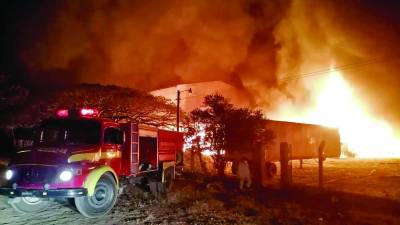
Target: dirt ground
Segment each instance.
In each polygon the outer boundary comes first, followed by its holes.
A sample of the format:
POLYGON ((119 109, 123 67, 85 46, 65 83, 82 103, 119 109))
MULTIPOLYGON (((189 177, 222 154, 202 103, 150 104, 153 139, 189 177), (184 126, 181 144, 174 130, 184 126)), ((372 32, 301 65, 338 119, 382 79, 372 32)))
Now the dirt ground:
POLYGON ((236 181, 232 176, 222 180, 211 176, 204 176, 187 174, 176 181, 173 191, 164 198, 156 200, 149 193, 145 193, 135 188, 127 188, 124 194, 120 196, 117 204, 111 213, 101 218, 93 219, 84 218, 78 213, 65 201, 57 201, 52 204, 49 210, 33 215, 19 215, 8 206, 6 198, 0 196, 0 224, 150 224, 318 224, 400 224, 400 160, 350 160, 339 159, 325 161, 324 180, 324 190, 318 189, 317 161, 311 160, 304 161, 302 170, 297 162, 293 162, 293 189, 285 192, 279 190, 279 175, 267 183, 267 188, 256 188, 244 193, 238 192, 236 181))

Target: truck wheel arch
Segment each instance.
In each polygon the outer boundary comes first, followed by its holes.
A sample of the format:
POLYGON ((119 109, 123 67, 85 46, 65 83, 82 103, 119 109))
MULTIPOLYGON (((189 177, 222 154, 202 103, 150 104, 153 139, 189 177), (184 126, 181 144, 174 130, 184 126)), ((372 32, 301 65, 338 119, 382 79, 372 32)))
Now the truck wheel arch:
POLYGON ((171 171, 172 169, 172 172, 175 179, 174 167, 175 169, 175 162, 163 162, 162 168, 163 168, 162 172, 161 176, 162 175, 161 181, 164 182, 165 182, 165 174, 171 171))
POLYGON ((119 184, 118 179, 118 177, 115 172, 111 167, 107 166, 103 166, 90 171, 90 172, 87 176, 84 182, 83 187, 87 189, 88 195, 88 196, 92 196, 94 193, 95 188, 97 183, 100 179, 103 174, 107 173, 111 173, 114 178, 118 188, 119 184))

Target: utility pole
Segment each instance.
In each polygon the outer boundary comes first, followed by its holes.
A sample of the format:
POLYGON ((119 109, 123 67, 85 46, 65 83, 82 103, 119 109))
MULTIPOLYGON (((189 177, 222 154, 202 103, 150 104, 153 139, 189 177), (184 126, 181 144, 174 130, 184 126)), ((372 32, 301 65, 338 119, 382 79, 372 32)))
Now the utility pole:
POLYGON ((179 131, 180 115, 180 99, 181 101, 180 96, 181 92, 189 91, 187 92, 192 93, 192 89, 190 87, 189 89, 181 91, 182 90, 177 90, 177 104, 176 119, 177 117, 176 124, 176 129, 178 133, 179 131))
POLYGON ((177 121, 176 122, 176 127, 178 133, 179 131, 179 127, 180 117, 179 119, 180 113, 180 97, 181 91, 179 90, 177 90, 177 108, 176 115, 177 113, 176 117, 177 121))

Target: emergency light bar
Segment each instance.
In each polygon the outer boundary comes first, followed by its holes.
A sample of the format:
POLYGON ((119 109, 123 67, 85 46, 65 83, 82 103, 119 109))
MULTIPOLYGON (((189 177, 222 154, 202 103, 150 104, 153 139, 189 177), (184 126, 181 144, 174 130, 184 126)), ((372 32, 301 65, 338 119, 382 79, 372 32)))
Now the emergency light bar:
POLYGON ((57 116, 60 117, 68 117, 69 115, 68 109, 60 109, 58 110, 57 111, 57 116))
POLYGON ((64 118, 73 116, 86 117, 97 117, 99 116, 99 112, 97 109, 87 108, 82 108, 78 110, 61 109, 57 110, 57 117, 64 118))
POLYGON ((98 115, 98 110, 94 109, 87 108, 83 108, 81 109, 80 110, 80 115, 82 116, 97 117, 98 115))

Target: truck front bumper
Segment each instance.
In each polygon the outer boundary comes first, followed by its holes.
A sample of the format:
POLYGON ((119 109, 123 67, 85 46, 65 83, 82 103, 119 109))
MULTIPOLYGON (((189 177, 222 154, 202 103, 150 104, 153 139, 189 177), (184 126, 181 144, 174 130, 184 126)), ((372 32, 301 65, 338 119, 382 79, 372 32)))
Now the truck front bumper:
POLYGON ((0 195, 3 195, 11 197, 37 197, 41 198, 54 197, 65 197, 72 198, 76 197, 85 196, 87 195, 87 189, 85 188, 63 189, 50 189, 46 190, 38 189, 24 189, 16 188, 18 189, 8 188, 0 188, 0 195))

